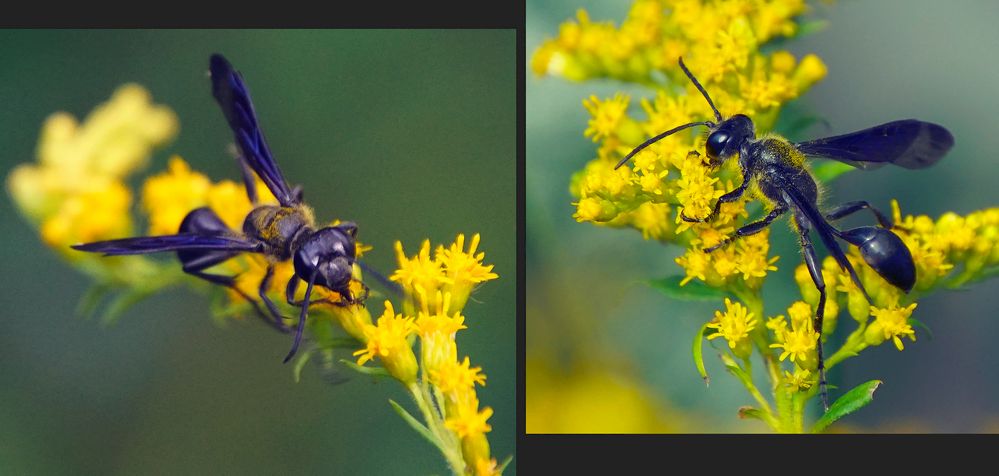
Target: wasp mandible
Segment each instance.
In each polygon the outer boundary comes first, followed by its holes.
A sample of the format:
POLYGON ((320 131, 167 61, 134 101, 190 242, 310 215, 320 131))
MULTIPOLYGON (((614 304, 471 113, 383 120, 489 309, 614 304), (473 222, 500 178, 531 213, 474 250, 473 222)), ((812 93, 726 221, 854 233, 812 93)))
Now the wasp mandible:
POLYGON ((863 169, 874 169, 888 162, 911 170, 932 166, 949 151, 955 142, 951 133, 942 126, 914 119, 898 120, 847 134, 796 143, 772 134, 757 139, 753 121, 744 114, 736 114, 724 120, 705 89, 679 58, 679 66, 711 106, 716 121, 703 121, 684 124, 652 137, 627 154, 614 168, 620 167, 646 147, 674 133, 696 126, 708 127, 705 151, 711 166, 716 168, 737 153, 743 179, 741 185, 719 197, 711 212, 703 218, 692 218, 681 213, 680 218, 688 222, 705 222, 717 215, 722 203, 735 201, 749 191, 766 205, 768 213, 763 219, 745 225, 735 231, 735 235, 703 251, 711 252, 739 238, 760 232, 786 213, 791 211, 808 271, 820 295, 813 324, 818 335, 817 350, 819 378, 823 405, 827 411, 828 406, 822 349, 822 327, 826 296, 826 287, 810 236, 813 230, 830 254, 871 302, 870 297, 836 239, 841 239, 858 247, 865 262, 892 285, 908 293, 916 282, 916 271, 911 253, 899 237, 889 230, 893 227, 892 220, 865 201, 851 201, 822 214, 818 207, 819 189, 811 172, 805 165, 805 157, 829 158, 863 169), (864 209, 871 210, 880 226, 867 226, 841 231, 829 223, 864 209))
POLYGON ((186 215, 176 234, 127 238, 74 245, 74 249, 111 255, 130 255, 175 251, 184 272, 212 283, 232 289, 250 302, 261 317, 281 332, 289 332, 277 307, 267 294, 276 264, 292 260, 295 273, 287 283, 285 295, 288 303, 301 309, 293 344, 283 362, 289 361, 295 354, 300 344, 314 284, 340 294, 341 301, 331 303, 344 306, 358 303, 359 298, 352 295, 349 286, 356 255, 357 225, 349 222, 317 229, 312 209, 304 204, 300 187, 290 188, 273 158, 258 123, 248 90, 239 74, 223 56, 215 54, 209 58, 213 94, 234 134, 246 192, 254 208, 245 218, 241 231, 232 230, 208 207, 197 208, 186 215), (235 277, 205 272, 209 269, 242 253, 261 253, 268 259, 268 267, 258 289, 258 295, 270 314, 265 314, 256 301, 236 287, 235 277), (277 199, 280 205, 258 205, 254 174, 259 177, 277 199), (300 280, 307 283, 304 300, 293 300, 300 280))

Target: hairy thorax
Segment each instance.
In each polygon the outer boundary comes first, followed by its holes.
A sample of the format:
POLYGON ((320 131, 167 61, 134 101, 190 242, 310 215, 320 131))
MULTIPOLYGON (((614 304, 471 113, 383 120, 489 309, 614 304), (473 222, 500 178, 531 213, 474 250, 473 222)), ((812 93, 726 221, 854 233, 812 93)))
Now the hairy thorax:
POLYGON ((264 242, 267 248, 268 254, 282 260, 289 258, 293 242, 305 232, 313 229, 314 221, 310 210, 304 206, 294 207, 283 207, 266 205, 257 207, 248 214, 243 224, 243 231, 245 235, 264 242))

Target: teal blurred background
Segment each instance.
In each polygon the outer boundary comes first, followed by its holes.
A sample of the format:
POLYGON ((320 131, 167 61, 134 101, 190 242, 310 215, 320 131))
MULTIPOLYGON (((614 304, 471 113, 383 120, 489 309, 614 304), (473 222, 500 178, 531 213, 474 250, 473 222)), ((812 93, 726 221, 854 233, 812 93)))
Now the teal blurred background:
MULTIPOLYGON (((532 417, 539 417, 538 431, 580 431, 596 421, 606 431, 765 432, 764 426, 736 419, 736 409, 753 401, 710 353, 704 355, 712 385, 706 389, 694 368, 689 346, 700 325, 713 315, 715 304, 671 301, 641 282, 683 272, 673 261, 681 250, 642 240, 639 232, 575 223, 568 188, 569 176, 595 156, 595 145, 582 135, 589 117, 580 101, 591 94, 607 98, 617 91, 630 92, 639 117, 638 98, 654 96, 651 90, 608 81, 576 83, 527 75, 527 396, 528 432, 532 417), (577 422, 553 421, 552 405, 575 407, 577 422)), ((826 30, 786 44, 797 58, 809 52, 818 54, 829 67, 829 75, 802 98, 802 105, 829 121, 829 127, 812 127, 807 137, 829 136, 911 116, 945 125, 955 135, 956 145, 947 158, 931 169, 916 172, 889 166, 873 172, 850 172, 828 188, 827 203, 864 199, 888 211, 890 198, 899 198, 904 213, 938 216, 948 210, 962 214, 999 204, 996 169, 999 63, 998 3, 989 2, 894 1, 817 3, 806 17, 830 21, 826 30)), ((933 330, 932 340, 923 332, 900 353, 890 344, 866 351, 833 371, 830 380, 844 390, 871 379, 884 380, 871 405, 843 420, 842 430, 866 432, 999 432, 999 299, 999 279, 959 292, 940 292, 921 300, 914 316, 933 330)), ((594 22, 611 20, 619 26, 631 2, 586 0, 530 1, 527 5, 527 58, 545 38, 556 36, 559 25, 584 7, 594 22)), ((769 316, 784 311, 778 307, 799 295, 787 269, 801 262, 796 242, 782 220, 770 235, 781 272, 768 279, 764 291, 769 316)))
MULTIPOLYGON (((162 171, 170 154, 178 154, 212 179, 239 179, 238 167, 224 151, 232 136, 209 91, 208 55, 220 51, 244 74, 270 145, 288 181, 301 186, 320 220, 349 219, 359 223, 361 241, 374 245, 366 262, 388 274, 395 266, 392 242, 401 240, 411 255, 425 237, 435 243, 450 242, 457 233, 482 233, 481 249, 501 279, 485 284, 465 309, 467 329, 458 334, 459 352, 484 369, 489 384, 478 392, 483 405, 494 408, 489 439, 499 461, 515 452, 515 264, 516 56, 514 31, 307 31, 4 31, 0 32, 0 123, 4 147, 0 168, 4 176, 18 163, 33 161, 39 127, 49 114, 62 109, 80 117, 104 100, 123 82, 138 82, 150 90, 155 103, 168 105, 178 114, 181 128, 177 140, 156 153, 146 174, 162 171)), ((174 289, 135 305, 111 328, 75 316, 73 308, 91 283, 45 248, 5 195, 0 203, 3 330, 0 334, 0 474, 446 474, 444 459, 389 408, 389 397, 413 409, 398 383, 354 375, 345 383, 331 386, 311 365, 295 385, 290 366, 280 362, 292 341, 253 320, 216 327, 209 318, 209 298, 185 289, 174 289)))

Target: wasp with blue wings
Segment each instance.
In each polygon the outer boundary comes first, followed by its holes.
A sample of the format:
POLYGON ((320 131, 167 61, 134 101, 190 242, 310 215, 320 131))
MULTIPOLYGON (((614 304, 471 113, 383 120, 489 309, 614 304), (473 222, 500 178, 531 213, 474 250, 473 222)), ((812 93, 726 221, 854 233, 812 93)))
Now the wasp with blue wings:
POLYGON ((241 76, 223 56, 216 54, 209 59, 213 94, 234 134, 247 195, 255 207, 244 220, 241 232, 231 229, 208 207, 197 208, 186 215, 177 234, 128 238, 74 245, 74 249, 111 255, 128 255, 174 251, 181 262, 184 272, 218 285, 229 287, 251 302, 258 314, 267 322, 282 332, 290 332, 275 304, 266 294, 273 276, 275 263, 293 260, 295 274, 286 285, 287 303, 301 308, 293 345, 284 362, 292 358, 299 347, 314 285, 318 285, 340 294, 341 300, 333 304, 352 305, 364 297, 354 297, 349 289, 356 252, 357 225, 349 222, 317 229, 312 210, 303 203, 301 190, 290 188, 273 158, 259 126, 249 94, 241 76), (242 253, 259 253, 267 257, 269 264, 265 275, 257 293, 269 312, 265 314, 255 300, 238 289, 233 276, 208 273, 208 269, 242 253), (279 205, 258 205, 254 172, 278 200, 279 205), (294 298, 300 280, 307 283, 304 299, 296 302, 294 298))
POLYGON ((895 121, 847 134, 798 143, 771 134, 757 139, 752 120, 741 113, 724 119, 705 90, 680 59, 679 66, 708 102, 717 122, 703 121, 681 125, 649 139, 627 154, 614 168, 620 167, 646 147, 674 133, 696 126, 708 127, 705 150, 711 166, 717 167, 733 156, 738 156, 743 181, 737 188, 720 196, 709 215, 698 218, 679 215, 686 222, 706 222, 717 216, 722 203, 736 201, 748 191, 766 205, 769 213, 762 219, 745 225, 735 231, 735 235, 703 251, 711 252, 739 238, 762 231, 782 215, 791 211, 809 273, 820 295, 813 324, 819 336, 817 344, 818 369, 823 405, 828 410, 821 336, 826 297, 826 286, 810 235, 813 230, 830 254, 871 302, 871 299, 836 239, 841 239, 858 247, 865 262, 889 283, 908 293, 916 282, 916 271, 911 253, 899 237, 889 230, 894 226, 890 219, 865 201, 848 202, 822 214, 818 207, 819 189, 805 162, 806 157, 830 158, 862 169, 872 169, 888 163, 911 169, 930 167, 943 157, 955 143, 948 130, 938 125, 913 119, 895 121), (880 227, 866 226, 843 231, 828 223, 867 208, 875 215, 880 227))

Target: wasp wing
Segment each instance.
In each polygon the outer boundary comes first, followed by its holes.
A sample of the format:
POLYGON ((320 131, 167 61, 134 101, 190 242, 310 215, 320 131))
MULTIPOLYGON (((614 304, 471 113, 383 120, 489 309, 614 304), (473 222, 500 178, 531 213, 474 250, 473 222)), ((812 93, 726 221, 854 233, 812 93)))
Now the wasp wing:
POLYGON ((179 234, 155 236, 137 237, 87 243, 72 246, 73 249, 90 252, 99 252, 105 255, 127 255, 186 250, 224 250, 244 252, 261 252, 260 244, 237 238, 225 237, 188 233, 179 234))
POLYGON ((955 143, 950 132, 942 126, 913 119, 907 119, 887 123, 847 134, 798 143, 796 147, 806 155, 834 159, 862 169, 872 169, 888 163, 911 169, 918 169, 931 166, 943 157, 955 143))
POLYGON ((847 271, 853 281, 866 295, 866 291, 860 281, 858 275, 839 244, 835 239, 833 227, 827 222, 814 203, 806 198, 795 186, 788 186, 782 189, 785 194, 790 200, 794 210, 802 215, 816 232, 825 247, 841 268, 847 271))
POLYGON ((210 68, 213 93, 234 133, 236 143, 249 165, 283 206, 296 205, 298 201, 283 176, 272 156, 258 123, 249 93, 240 75, 224 57, 218 54, 213 54, 210 59, 210 68))

